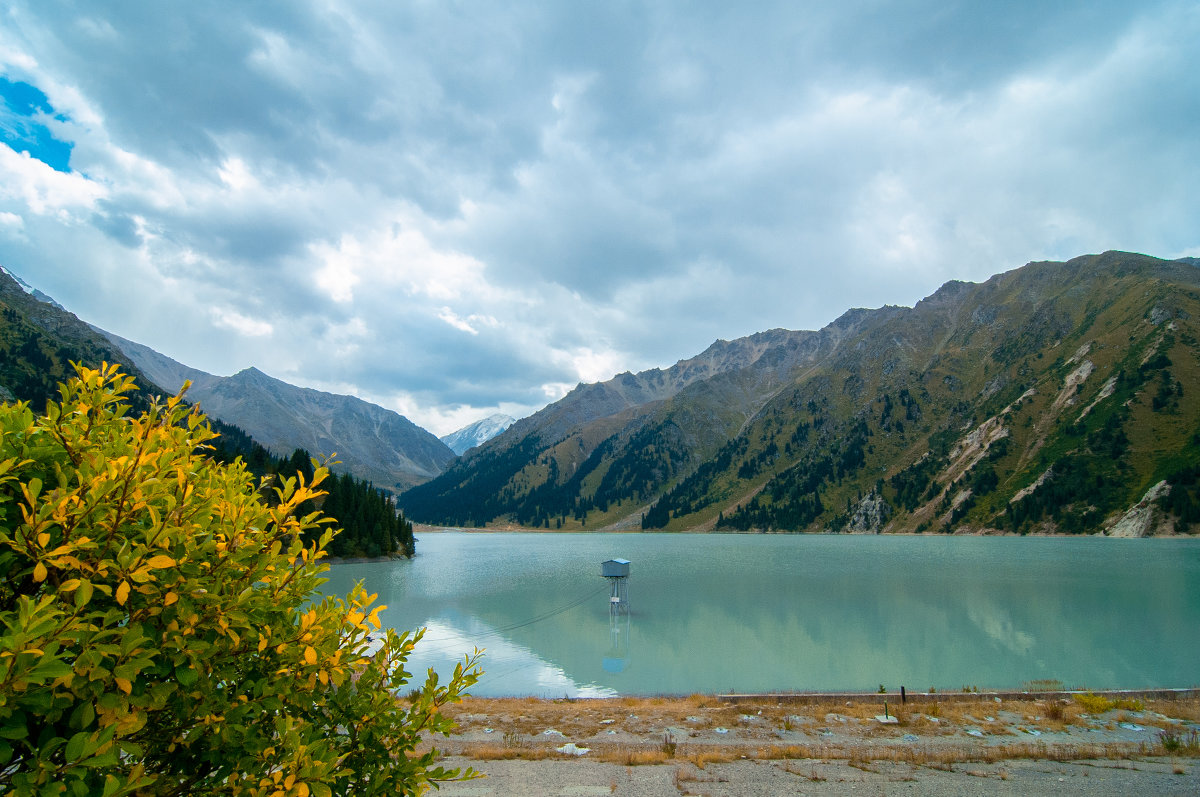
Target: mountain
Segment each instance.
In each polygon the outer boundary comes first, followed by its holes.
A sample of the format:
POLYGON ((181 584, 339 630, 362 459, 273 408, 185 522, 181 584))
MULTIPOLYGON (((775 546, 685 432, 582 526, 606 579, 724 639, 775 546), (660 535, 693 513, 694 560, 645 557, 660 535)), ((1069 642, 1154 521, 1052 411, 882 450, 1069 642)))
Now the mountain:
POLYGON ((668 368, 621 374, 606 382, 577 386, 568 395, 534 415, 516 422, 503 434, 466 454, 439 478, 402 496, 402 504, 410 516, 455 525, 482 525, 499 520, 524 525, 546 526, 551 516, 571 516, 584 527, 631 522, 628 501, 639 502, 651 498, 666 482, 698 465, 749 420, 769 398, 785 386, 791 373, 822 361, 868 323, 876 323, 898 308, 886 308, 874 314, 852 310, 819 332, 771 330, 732 341, 718 340, 702 353, 668 368))
MULTIPOLYGON (((5 270, 0 269, 0 401, 27 400, 35 412, 44 409, 47 398, 58 398, 57 384, 75 374, 72 361, 95 369, 103 362, 120 363, 124 372, 133 378, 139 389, 125 396, 135 413, 148 409, 153 396, 167 393, 158 381, 196 377, 218 378, 184 367, 142 346, 142 353, 156 374, 153 381, 105 336, 5 270)), ((328 547, 333 556, 377 556, 401 553, 411 556, 415 549, 411 525, 395 511, 393 499, 344 471, 323 482, 326 495, 318 502, 321 508, 342 530, 328 547)), ((210 416, 209 423, 219 435, 208 455, 224 463, 241 456, 254 478, 290 478, 302 472, 312 479, 310 460, 289 449, 274 457, 242 429, 210 416)))
POLYGON ((336 454, 343 470, 395 493, 438 475, 456 454, 433 435, 395 412, 353 397, 297 387, 250 367, 229 377, 215 376, 181 364, 145 346, 105 333, 109 339, 157 383, 173 393, 179 390, 186 379, 193 383, 187 395, 207 414, 240 427, 268 449, 282 454, 301 448, 319 457, 336 454))
POLYGON ((112 343, 75 316, 65 310, 48 296, 32 288, 4 268, 0 268, 0 401, 27 400, 35 412, 43 410, 48 399, 58 399, 58 384, 75 374, 72 361, 95 367, 104 362, 125 364, 127 373, 135 379, 140 391, 130 398, 135 409, 142 409, 148 402, 147 396, 164 391, 137 368, 129 365, 128 360, 112 343))
POLYGON ((1200 520, 1200 402, 1186 398, 1200 391, 1196 320, 1200 318, 1200 271, 1193 260, 1167 261, 1136 254, 1109 252, 1060 263, 1032 263, 977 284, 951 281, 915 306, 850 311, 817 333, 774 330, 731 342, 719 341, 701 355, 671 367, 577 387, 572 393, 459 459, 442 475, 401 495, 400 503, 413 520, 456 525, 814 531, 982 531, 1141 534, 1172 530, 1195 531, 1200 520))
POLYGON ((466 451, 482 444, 495 437, 504 431, 516 421, 513 417, 503 414, 495 414, 466 426, 452 433, 438 438, 445 444, 457 455, 461 455, 466 451))
POLYGON ((50 305, 60 310, 66 311, 58 302, 48 295, 26 283, 22 278, 15 274, 0 266, 0 271, 15 281, 20 288, 35 299, 42 303, 50 305))
MULTIPOLYGON (((0 400, 29 400, 36 411, 58 395, 57 385, 74 374, 71 361, 95 367, 102 362, 120 363, 138 384, 139 392, 131 397, 135 409, 141 409, 151 395, 176 393, 186 379, 194 382, 188 396, 214 418, 235 426, 283 457, 300 447, 319 457, 336 452, 344 470, 394 493, 439 474, 455 454, 432 435, 396 413, 355 398, 294 387, 251 368, 227 379, 184 366, 149 348, 89 326, 48 297, 0 267, 0 400)), ((223 434, 238 434, 235 430, 222 427, 223 434)))
POLYGON ((136 363, 138 368, 157 384, 173 394, 178 392, 186 380, 193 383, 188 397, 196 401, 197 392, 213 385, 222 378, 182 364, 142 344, 131 341, 92 325, 94 331, 105 338, 121 352, 124 360, 136 363))

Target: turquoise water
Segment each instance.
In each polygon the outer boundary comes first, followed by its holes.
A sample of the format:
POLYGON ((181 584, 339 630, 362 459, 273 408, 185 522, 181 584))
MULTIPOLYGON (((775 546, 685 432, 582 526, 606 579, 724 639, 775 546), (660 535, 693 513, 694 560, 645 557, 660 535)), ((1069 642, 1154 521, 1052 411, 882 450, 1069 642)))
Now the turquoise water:
POLYGON ((1200 685, 1200 540, 1170 539, 756 535, 442 533, 421 535, 414 560, 334 565, 325 591, 343 593, 359 578, 389 607, 380 617, 396 629, 429 628, 409 669, 447 671, 476 645, 487 650, 475 695, 577 696, 793 690, 939 689, 1019 687, 1033 679, 1056 679, 1068 687, 1107 688, 1175 687, 1200 685), (600 562, 610 558, 631 559, 628 617, 609 614, 609 584, 600 575, 600 562))

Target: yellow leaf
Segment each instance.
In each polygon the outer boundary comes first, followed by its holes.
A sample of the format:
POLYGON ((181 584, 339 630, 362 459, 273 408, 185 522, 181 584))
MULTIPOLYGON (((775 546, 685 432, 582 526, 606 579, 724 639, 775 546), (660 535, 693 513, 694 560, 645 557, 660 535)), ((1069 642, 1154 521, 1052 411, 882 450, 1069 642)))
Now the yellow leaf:
POLYGON ((149 568, 156 569, 166 568, 175 566, 176 560, 170 556, 164 555, 157 555, 150 558, 146 563, 149 568))
POLYGON ((323 669, 318 672, 318 677, 322 684, 327 686, 329 682, 329 673, 323 669))
POLYGON ((115 596, 119 605, 124 605, 128 597, 130 590, 130 584, 126 581, 122 581, 120 585, 117 587, 115 596))
POLYGON ((50 540, 50 534, 43 532, 38 535, 37 540, 39 546, 45 548, 49 544, 50 540))
POLYGON ((175 603, 178 599, 178 595, 173 592, 168 592, 164 599, 164 605, 169 606, 175 603))
POLYGON ((268 645, 268 640, 266 636, 260 636, 258 644, 258 651, 261 652, 265 650, 268 645))
POLYGON ((117 677, 114 679, 119 689, 127 695, 131 693, 131 683, 128 679, 117 677))
POLYGON ((47 569, 43 563, 39 561, 35 566, 33 574, 35 582, 39 582, 44 581, 47 577, 47 569))
POLYGON ((77 589, 80 585, 81 581, 78 579, 71 579, 61 584, 59 588, 60 592, 68 592, 77 589))
POLYGON ((304 653, 304 658, 307 663, 311 665, 316 664, 317 660, 317 651, 311 646, 306 646, 304 653))
POLYGON ((374 608, 368 617, 367 622, 374 626, 378 631, 381 627, 381 623, 379 617, 379 613, 387 608, 386 605, 381 605, 374 608))

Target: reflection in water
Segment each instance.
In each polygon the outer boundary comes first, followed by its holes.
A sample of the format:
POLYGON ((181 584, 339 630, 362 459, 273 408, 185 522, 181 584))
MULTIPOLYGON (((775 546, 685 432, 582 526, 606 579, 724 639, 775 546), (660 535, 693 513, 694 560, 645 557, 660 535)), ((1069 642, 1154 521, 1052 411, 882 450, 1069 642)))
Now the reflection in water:
POLYGON ((453 619, 431 620, 425 623, 426 635, 417 647, 407 669, 414 673, 424 673, 431 668, 440 673, 447 673, 484 639, 486 643, 485 672, 472 692, 476 694, 529 694, 578 697, 609 697, 617 694, 614 690, 592 684, 578 684, 560 668, 544 660, 533 651, 509 641, 479 622, 467 622, 468 630, 455 627, 453 619))
POLYGON ((626 606, 623 611, 620 604, 610 603, 609 620, 609 648, 602 661, 602 666, 605 671, 611 673, 622 673, 629 667, 630 659, 631 618, 626 606))
POLYGON ((1045 678, 1087 688, 1195 685, 1200 646, 1200 540, 1154 540, 628 534, 442 534, 422 534, 418 557, 411 561, 334 565, 326 591, 344 593, 359 578, 389 607, 380 618, 396 629, 429 628, 408 670, 418 674, 431 665, 445 674, 477 645, 485 650, 484 677, 471 692, 481 695, 534 694, 549 696, 791 690, 899 688, 1019 687, 1026 681, 1045 678), (596 564, 619 552, 637 563, 636 605, 614 613, 609 584, 597 585, 596 564))
POLYGON ((601 575, 608 580, 611 586, 609 604, 610 647, 602 662, 603 669, 610 673, 623 673, 628 665, 631 627, 628 585, 631 563, 625 559, 610 559, 602 563, 601 575))
POLYGON ((1035 640, 1031 634, 1017 629, 1006 611, 992 601, 987 601, 982 605, 973 601, 966 607, 968 619, 988 636, 1013 654, 1026 655, 1033 648, 1035 640))

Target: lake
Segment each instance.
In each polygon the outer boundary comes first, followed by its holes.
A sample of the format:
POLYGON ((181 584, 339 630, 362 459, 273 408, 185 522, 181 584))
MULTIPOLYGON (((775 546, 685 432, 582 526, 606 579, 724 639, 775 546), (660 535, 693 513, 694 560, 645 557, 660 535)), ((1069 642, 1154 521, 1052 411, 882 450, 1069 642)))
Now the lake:
POLYGON ((333 565, 325 592, 343 594, 359 579, 389 607, 380 618, 394 629, 429 629, 409 667, 419 681, 430 665, 443 674, 476 645, 487 650, 475 695, 593 696, 777 691, 907 689, 1019 688, 1034 679, 1054 679, 1071 688, 1195 687, 1200 681, 1200 540, 912 536, 461 533, 424 533, 413 560, 333 565), (610 612, 610 584, 600 576, 601 562, 613 558, 630 559, 628 615, 610 612))

